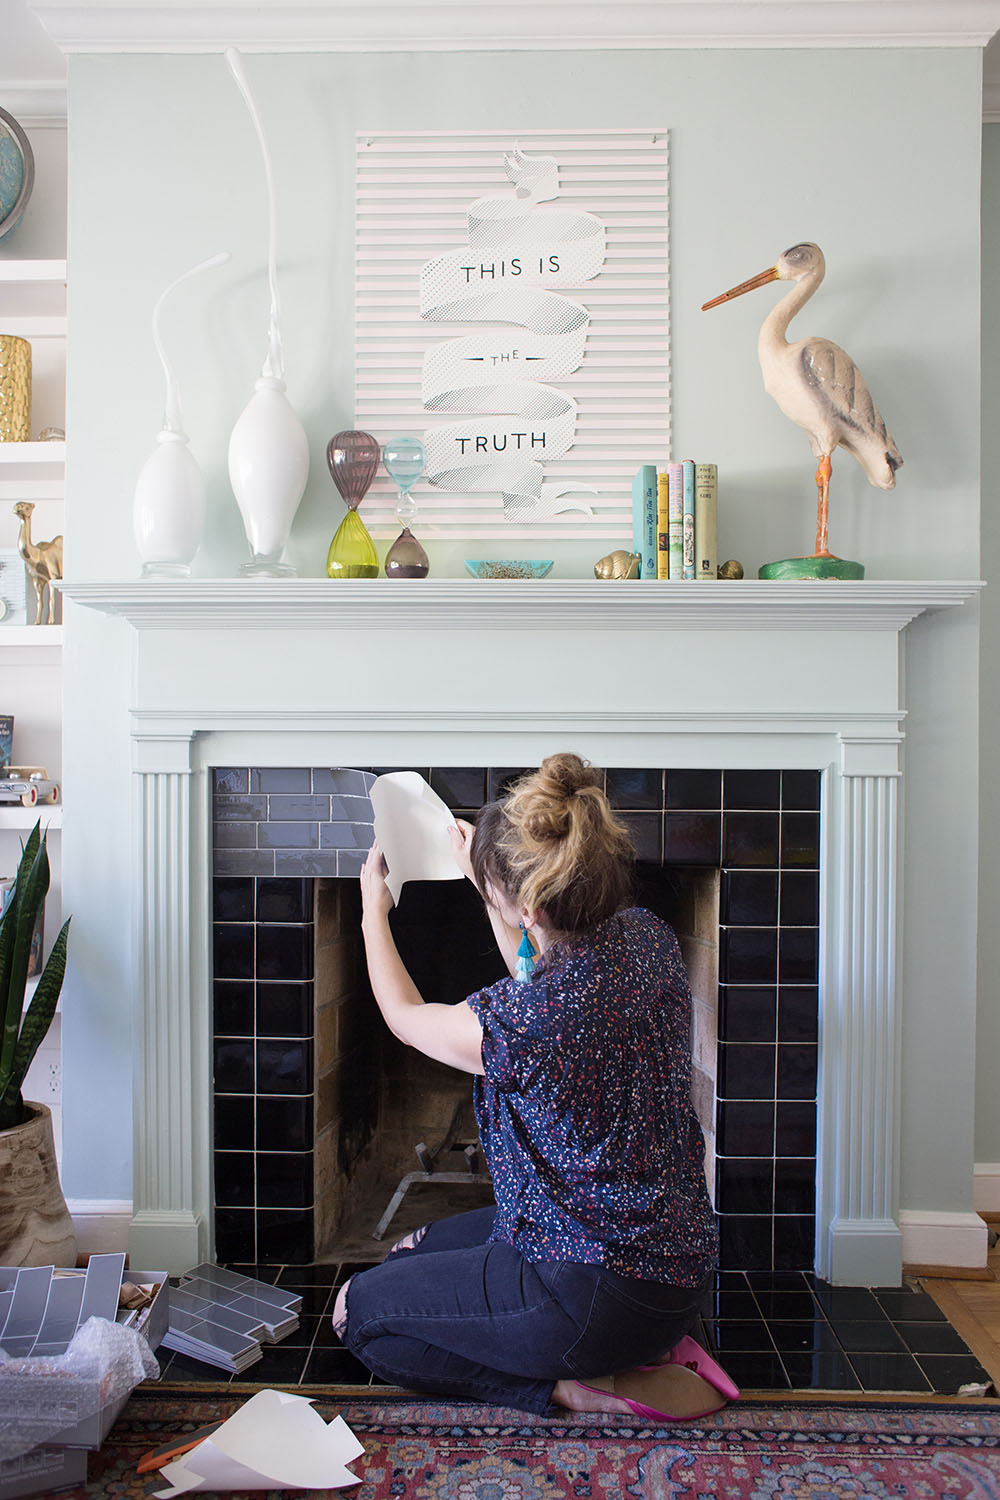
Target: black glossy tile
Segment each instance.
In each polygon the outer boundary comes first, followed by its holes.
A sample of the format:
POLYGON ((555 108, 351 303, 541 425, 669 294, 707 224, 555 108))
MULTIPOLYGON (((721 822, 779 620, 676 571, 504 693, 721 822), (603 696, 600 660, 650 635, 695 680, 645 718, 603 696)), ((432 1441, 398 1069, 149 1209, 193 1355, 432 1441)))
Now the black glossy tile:
POLYGON ((256 793, 309 793, 312 788, 310 768, 268 768, 251 768, 250 773, 250 790, 256 793))
POLYGON ((782 1214, 809 1215, 815 1212, 816 1188, 816 1162, 814 1158, 779 1158, 775 1163, 775 1211, 782 1214))
POLYGON ((280 1098, 260 1096, 256 1102, 256 1146, 258 1150, 306 1151, 313 1146, 313 1102, 311 1097, 294 1097, 280 1098))
POLYGON ((223 1262, 219 1257, 219 1263, 224 1264, 225 1268, 239 1274, 259 1280, 267 1284, 275 1284, 279 1268, 273 1265, 253 1261, 247 1262, 223 1262))
POLYGON ((213 768, 212 777, 213 793, 217 795, 234 795, 245 794, 249 792, 249 768, 213 768))
POLYGON ((933 1389, 931 1382, 926 1378, 914 1357, 906 1353, 883 1353, 851 1352, 849 1356, 850 1362, 865 1391, 904 1391, 925 1393, 933 1389))
POLYGON ((850 1391, 859 1391, 862 1387, 846 1355, 836 1351, 823 1351, 812 1354, 782 1351, 782 1360, 792 1388, 797 1390, 850 1391))
POLYGON ((224 980, 216 979, 213 983, 213 1029, 216 1036, 239 1037, 253 1036, 254 1027, 253 984, 252 980, 224 980))
POLYGON ((213 1382, 213 1378, 224 1382, 227 1378, 217 1368, 179 1353, 172 1354, 161 1346, 155 1355, 161 1365, 160 1381, 169 1384, 183 1384, 213 1382), (163 1364, 163 1358, 169 1358, 169 1363, 163 1364))
POLYGON ((314 1029, 314 990, 312 982, 261 982, 256 985, 256 1034, 262 1037, 312 1038, 314 1029))
POLYGON ((214 1145, 218 1150, 251 1151, 254 1147, 254 1124, 255 1102, 253 1096, 217 1094, 214 1098, 213 1108, 214 1124, 214 1145))
POLYGON ((255 915, 257 921, 263 923, 301 923, 313 921, 313 885, 311 879, 275 878, 257 879, 255 915))
POLYGON ((665 771, 665 807, 703 811, 720 809, 722 797, 722 774, 720 770, 683 769, 665 771))
POLYGON ((660 810, 664 807, 663 770, 608 768, 605 773, 607 794, 612 806, 619 809, 651 809, 660 810))
POLYGON ((816 1104, 810 1101, 777 1101, 776 1110, 775 1149, 778 1156, 805 1156, 814 1155, 816 1150, 816 1104))
POLYGON ((760 1310, 752 1292, 747 1288, 741 1290, 713 1290, 706 1296, 702 1311, 705 1319, 714 1319, 754 1321, 760 1318, 760 1310))
MULTIPOLYGON (((326 1284, 318 1285, 311 1283, 300 1284, 295 1281, 294 1276, 295 1267, 283 1266, 276 1278, 274 1284, 294 1292, 302 1298, 301 1314, 320 1319, 324 1318, 333 1306, 334 1298, 331 1285, 326 1284)), ((302 1268, 307 1271, 311 1270, 311 1266, 307 1264, 302 1268)))
POLYGON ((800 1043, 778 1044, 777 1053, 777 1099, 815 1099, 817 1088, 817 1048, 815 1044, 800 1043))
POLYGON ((342 1342, 334 1330, 332 1322, 332 1303, 330 1303, 330 1310, 316 1321, 316 1331, 313 1343, 314 1351, 337 1349, 343 1349, 342 1342))
POLYGON ((860 1287, 844 1287, 834 1286, 818 1277, 811 1277, 813 1293, 827 1317, 832 1320, 857 1321, 870 1320, 887 1317, 871 1289, 860 1287))
POLYGON ((782 808, 789 810, 819 810, 821 790, 821 772, 809 770, 784 770, 782 774, 782 808))
POLYGON ((722 1042, 718 1048, 718 1090, 720 1097, 727 1099, 774 1099, 776 1048, 765 1044, 739 1044, 722 1042))
POLYGON ((283 1267, 275 1279, 276 1285, 297 1289, 303 1287, 329 1287, 339 1283, 341 1266, 338 1262, 283 1267))
POLYGON ((254 1155, 252 1151, 224 1151, 216 1150, 214 1154, 214 1195, 216 1204, 222 1207, 254 1208, 254 1155))
POLYGON ((719 1037, 725 1041, 746 1042, 774 1042, 777 1037, 777 992, 774 987, 732 986, 723 984, 719 986, 718 999, 719 1008, 718 1017, 719 1037))
POLYGON ((795 985, 799 984, 810 985, 816 983, 818 976, 819 929, 815 927, 781 928, 779 947, 778 968, 779 983, 795 985))
POLYGON ((945 1315, 931 1296, 926 1292, 903 1286, 872 1289, 879 1304, 886 1314, 894 1321, 947 1322, 945 1315))
POLYGON ((280 1348, 300 1348, 306 1351, 311 1349, 320 1331, 321 1327, 329 1321, 324 1315, 307 1315, 299 1314, 299 1327, 280 1340, 280 1348))
POLYGON ((846 1350, 867 1353, 891 1353, 904 1352, 907 1346, 888 1319, 853 1321, 831 1318, 831 1323, 839 1341, 846 1350))
POLYGON ((370 1371, 345 1348, 328 1349, 324 1348, 313 1351, 306 1369, 304 1384, 369 1385, 372 1379, 370 1371))
POLYGON ((777 1211, 773 1223, 774 1240, 773 1263, 776 1269, 797 1270, 806 1271, 815 1263, 816 1247, 816 1222, 813 1214, 782 1214, 777 1211))
POLYGON ((486 768, 467 768, 432 768, 429 783, 450 809, 479 809, 486 799, 486 768))
POLYGON ((819 813, 784 812, 781 819, 781 868, 791 866, 819 869, 819 813))
POLYGON ((256 928, 256 975, 258 979, 273 980, 311 980, 313 975, 314 928, 312 923, 297 925, 274 925, 258 924, 256 928))
POLYGON ((752 1291, 761 1314, 769 1324, 788 1321, 809 1322, 820 1316, 819 1306, 809 1291, 802 1289, 767 1289, 760 1287, 752 1291))
POLYGON ((489 768, 488 773, 488 799, 492 801, 501 800, 508 792, 512 785, 535 768, 489 768))
POLYGON ((300 1346, 286 1347, 266 1347, 262 1358, 244 1371, 232 1376, 230 1384, 235 1386, 247 1383, 272 1383, 285 1386, 298 1384, 304 1372, 308 1358, 308 1351, 300 1346))
POLYGON ((720 861, 722 817, 720 813, 666 811, 663 821, 663 860, 668 864, 689 863, 717 867, 720 861))
POLYGON ((777 809, 780 805, 780 793, 781 775, 779 771, 757 770, 726 770, 723 777, 723 805, 725 809, 743 809, 750 810, 777 809))
POLYGON ((768 1322, 769 1330, 779 1353, 844 1353, 830 1325, 820 1318, 807 1321, 782 1321, 768 1322))
POLYGON ((934 1391, 943 1394, 957 1394, 961 1386, 970 1384, 991 1385, 991 1377, 975 1357, 971 1355, 935 1355, 919 1354, 916 1362, 929 1381, 934 1391))
POLYGON ((279 1209, 267 1208, 256 1210, 257 1254, 262 1260, 284 1263, 311 1262, 313 1258, 313 1213, 311 1209, 279 1209))
POLYGON ((215 1213, 215 1254, 218 1262, 239 1262, 254 1261, 256 1255, 255 1242, 255 1221, 253 1209, 217 1209, 215 1213))
POLYGON ((622 811, 617 815, 628 831, 635 849, 637 859, 659 864, 662 857, 662 816, 660 812, 636 811, 622 811))
POLYGON ((313 1152, 258 1152, 256 1160, 257 1186, 257 1207, 308 1208, 313 1204, 313 1152))
POLYGON ((312 1045, 310 1041, 269 1040, 256 1043, 257 1093, 265 1094, 309 1095, 312 1090, 312 1045))
POLYGON ((906 1320, 897 1320, 893 1325, 909 1350, 916 1355, 958 1355, 969 1357, 971 1352, 965 1342, 947 1321, 921 1322, 906 1320))
POLYGON ((807 1278, 799 1272, 779 1271, 771 1269, 748 1271, 746 1280, 756 1296, 760 1292, 798 1292, 810 1290, 810 1284, 807 1278))
POLYGON ((718 1100, 717 1111, 717 1148, 723 1155, 774 1156, 774 1105, 772 1101, 738 1101, 718 1100))
POLYGON ((781 1359, 777 1354, 735 1352, 727 1355, 723 1363, 726 1372, 739 1388, 746 1390, 790 1390, 790 1383, 781 1359))
POLYGON ((721 929, 719 935, 719 978, 721 983, 736 984, 773 985, 777 977, 778 949, 778 928, 729 927, 721 929))
POLYGON ((213 1081, 215 1092, 220 1093, 252 1094, 254 1090, 254 1042, 249 1040, 223 1040, 213 1041, 213 1081))
MULTIPOLYGON (((705 1324, 711 1344, 721 1357, 733 1352, 772 1352, 775 1348, 767 1325, 762 1319, 746 1320, 707 1320, 705 1324)), ((725 1358, 720 1361, 725 1365, 725 1358)))
POLYGON ((773 812, 726 812, 723 822, 723 865, 727 868, 759 867, 774 868, 778 867, 779 829, 780 814, 773 812))
POLYGON ((725 870, 722 877, 720 895, 720 921, 724 924, 759 926, 775 926, 778 921, 778 873, 774 871, 737 871, 725 870))
POLYGON ((212 883, 213 908, 212 915, 215 922, 248 922, 253 920, 254 882, 253 877, 214 877, 212 883))
POLYGON ((253 977, 254 949, 253 935, 254 929, 253 924, 213 923, 213 977, 217 979, 248 979, 253 977))
MULTIPOLYGON (((778 994, 778 1038, 784 1042, 815 1042, 818 1037, 818 988, 814 986, 804 986, 781 984, 778 994)), ((784 942, 786 934, 782 934, 780 941, 784 942)))
POLYGON ((727 1214, 762 1214, 771 1212, 774 1186, 774 1166, 771 1161, 761 1158, 736 1158, 718 1157, 716 1164, 716 1199, 720 1212, 727 1214))
POLYGON ((782 869, 780 880, 779 919, 783 926, 814 926, 819 924, 819 872, 782 869))
POLYGON ((771 1216, 758 1216, 721 1214, 719 1218, 720 1250, 720 1265, 727 1268, 766 1269, 771 1266, 773 1249, 773 1220, 771 1216))

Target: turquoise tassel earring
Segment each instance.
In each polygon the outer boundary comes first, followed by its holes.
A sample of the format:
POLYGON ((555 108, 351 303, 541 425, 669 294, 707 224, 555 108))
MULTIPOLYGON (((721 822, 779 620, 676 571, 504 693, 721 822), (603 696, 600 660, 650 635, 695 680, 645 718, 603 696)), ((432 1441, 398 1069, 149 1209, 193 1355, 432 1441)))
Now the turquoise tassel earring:
POLYGON ((515 977, 518 982, 526 983, 531 979, 535 964, 536 958, 535 952, 523 921, 520 924, 522 936, 517 952, 515 977))

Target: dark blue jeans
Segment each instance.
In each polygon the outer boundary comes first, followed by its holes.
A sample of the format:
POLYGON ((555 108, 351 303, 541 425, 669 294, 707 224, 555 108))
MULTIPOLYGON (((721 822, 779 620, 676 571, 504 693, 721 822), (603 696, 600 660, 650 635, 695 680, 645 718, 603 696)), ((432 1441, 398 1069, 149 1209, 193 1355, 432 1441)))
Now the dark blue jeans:
POLYGON ((392 1252, 381 1265, 356 1275, 348 1286, 345 1343, 370 1370, 391 1384, 544 1414, 557 1379, 598 1377, 658 1359, 695 1327, 707 1286, 679 1288, 623 1276, 599 1266, 572 1262, 528 1262, 509 1244, 487 1241, 496 1211, 491 1206, 435 1222, 414 1248, 392 1252))

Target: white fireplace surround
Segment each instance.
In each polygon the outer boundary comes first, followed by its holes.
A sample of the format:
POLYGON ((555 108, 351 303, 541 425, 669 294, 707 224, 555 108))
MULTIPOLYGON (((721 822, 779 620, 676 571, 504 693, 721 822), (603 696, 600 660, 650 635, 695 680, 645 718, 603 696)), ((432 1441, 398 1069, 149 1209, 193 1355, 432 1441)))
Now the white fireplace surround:
POLYGON ((899 1204, 898 799, 904 760, 903 652, 906 628, 918 615, 964 604, 981 585, 961 582, 774 583, 754 581, 658 585, 581 580, 521 582, 193 580, 66 584, 71 604, 126 618, 134 632, 130 724, 133 774, 134 1197, 129 1247, 134 1262, 181 1271, 211 1252, 209 861, 211 769, 217 765, 530 765, 557 749, 574 749, 602 766, 819 769, 822 777, 819 1143, 816 1269, 838 1284, 898 1284, 904 1252, 899 1204))

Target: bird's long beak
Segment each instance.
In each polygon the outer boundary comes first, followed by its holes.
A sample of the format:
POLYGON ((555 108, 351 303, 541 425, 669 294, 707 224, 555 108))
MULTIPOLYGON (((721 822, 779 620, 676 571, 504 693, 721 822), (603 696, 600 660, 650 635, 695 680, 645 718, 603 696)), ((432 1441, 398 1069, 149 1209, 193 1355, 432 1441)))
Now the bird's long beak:
POLYGON ((778 278, 779 274, 776 266, 772 266, 759 274, 723 293, 704 304, 701 310, 708 310, 728 300, 765 285, 778 278))

